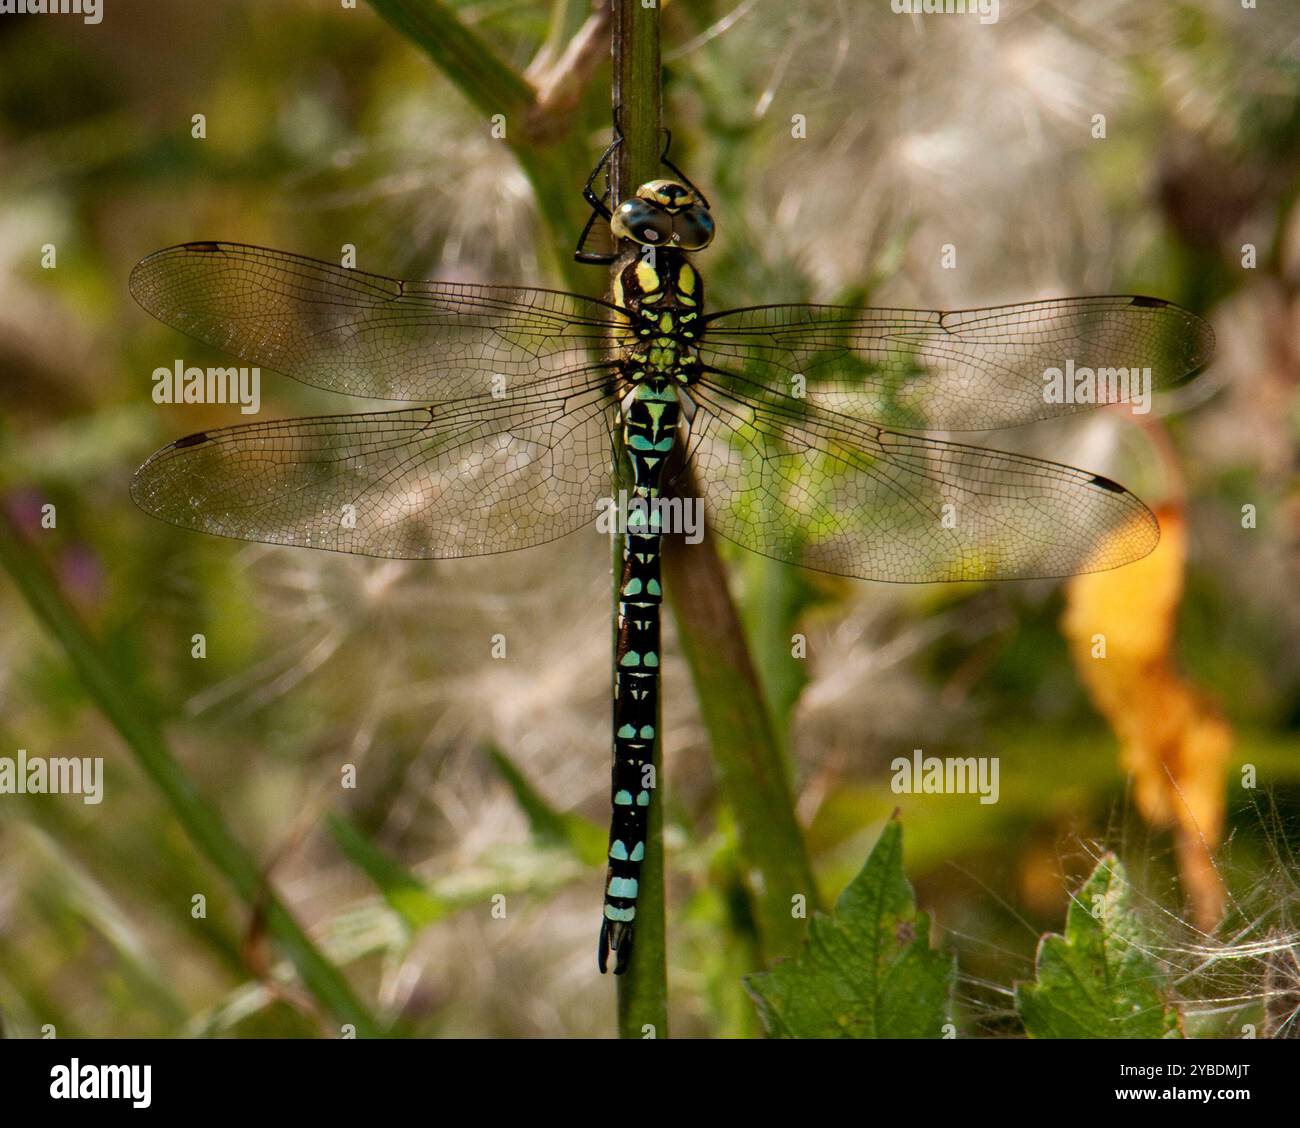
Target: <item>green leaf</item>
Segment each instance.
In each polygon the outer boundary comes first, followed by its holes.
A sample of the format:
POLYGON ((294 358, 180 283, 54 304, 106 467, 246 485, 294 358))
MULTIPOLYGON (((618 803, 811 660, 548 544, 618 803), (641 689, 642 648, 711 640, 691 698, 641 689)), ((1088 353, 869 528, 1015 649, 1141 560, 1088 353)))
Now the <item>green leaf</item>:
POLYGON ((1016 985, 1016 1005, 1029 1036, 1041 1038, 1147 1038, 1182 1037, 1178 1013, 1171 1003, 1165 974, 1148 954, 1133 903, 1132 888, 1118 859, 1110 852, 1102 858, 1068 909, 1065 935, 1047 934, 1040 941, 1036 966, 1037 982, 1016 985))
POLYGON ((767 972, 750 977, 746 982, 770 1035, 785 1037, 914 1038, 943 1037, 956 970, 953 958, 929 947, 929 916, 916 908, 913 891, 902 870, 902 826, 895 817, 888 822, 862 870, 842 893, 831 916, 816 914, 810 922, 809 936, 798 955, 767 972))

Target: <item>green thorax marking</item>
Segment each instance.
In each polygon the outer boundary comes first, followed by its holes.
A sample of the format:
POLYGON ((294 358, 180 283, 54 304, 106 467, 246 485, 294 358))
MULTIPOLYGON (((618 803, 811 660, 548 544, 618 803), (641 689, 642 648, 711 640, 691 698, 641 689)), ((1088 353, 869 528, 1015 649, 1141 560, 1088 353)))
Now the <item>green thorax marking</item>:
POLYGON ((703 282, 683 252, 666 247, 656 249, 650 254, 641 251, 629 257, 617 276, 614 292, 614 302, 628 313, 632 340, 623 351, 624 374, 632 383, 668 381, 683 384, 693 383, 697 379, 699 361, 696 344, 702 328, 703 282))

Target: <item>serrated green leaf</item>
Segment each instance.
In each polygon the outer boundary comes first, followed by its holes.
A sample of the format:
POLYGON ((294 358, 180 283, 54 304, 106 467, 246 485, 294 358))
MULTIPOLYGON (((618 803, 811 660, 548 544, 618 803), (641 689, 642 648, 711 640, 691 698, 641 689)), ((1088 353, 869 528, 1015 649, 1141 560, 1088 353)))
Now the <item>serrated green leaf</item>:
POLYGON ((902 870, 902 830, 897 818, 889 820, 863 868, 844 891, 831 915, 816 914, 810 922, 808 938, 797 956, 745 981, 770 1034, 783 1037, 936 1038, 944 1036, 955 975, 954 958, 929 948, 929 916, 916 908, 913 891, 902 870))
POLYGON ((1148 952, 1134 906, 1132 888, 1118 859, 1109 853, 1103 857, 1068 908, 1065 935, 1047 934, 1041 938, 1036 963, 1036 982, 1016 984, 1016 1005, 1029 1036, 1039 1038, 1158 1038, 1182 1036, 1165 975, 1148 952))

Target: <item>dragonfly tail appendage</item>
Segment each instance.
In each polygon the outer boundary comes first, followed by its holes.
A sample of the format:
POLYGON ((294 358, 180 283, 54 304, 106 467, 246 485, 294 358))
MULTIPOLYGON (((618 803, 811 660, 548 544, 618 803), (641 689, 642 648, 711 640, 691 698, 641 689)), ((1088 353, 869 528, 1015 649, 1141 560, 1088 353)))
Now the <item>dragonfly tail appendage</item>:
POLYGON ((614 975, 622 975, 630 964, 630 956, 633 934, 633 926, 631 922, 615 922, 607 919, 602 922, 599 944, 598 964, 602 975, 607 971, 609 953, 614 952, 616 959, 614 969, 614 975))

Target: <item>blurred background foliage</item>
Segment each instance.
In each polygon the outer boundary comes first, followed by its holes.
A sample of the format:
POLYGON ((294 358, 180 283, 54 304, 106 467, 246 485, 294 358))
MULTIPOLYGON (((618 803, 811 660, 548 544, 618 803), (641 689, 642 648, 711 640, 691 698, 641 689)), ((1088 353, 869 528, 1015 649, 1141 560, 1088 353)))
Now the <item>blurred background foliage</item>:
MULTIPOLYGON (((1114 475, 1160 509, 1167 535, 1156 560, 1090 588, 1052 583, 902 588, 821 577, 726 551, 749 640, 791 766, 799 816, 826 901, 857 871, 893 807, 903 810, 909 876, 961 970, 956 1017, 963 1034, 1013 1033, 1012 981, 1030 976, 1038 933, 1060 928, 1069 893, 1105 845, 1123 856, 1198 1028, 1233 1031, 1295 982, 1251 944, 1293 936, 1300 805, 1300 611, 1295 600, 1300 356, 1300 23, 1277 6, 1051 0, 1003 8, 1001 20, 893 16, 887 3, 737 1, 664 5, 665 119, 675 132, 674 157, 710 196, 721 234, 702 261, 712 307, 790 300, 956 308, 1072 293, 1146 292, 1188 305, 1214 322, 1220 351, 1206 375, 1165 397, 1145 427, 1107 414, 988 439, 1114 475), (891 793, 889 762, 914 750, 1001 757, 1001 801, 891 793), (1132 644, 1108 676, 1089 669, 1089 625, 1102 621, 1132 644), (790 658, 792 633, 807 635, 807 659, 790 658), (957 246, 957 269, 939 267, 945 243, 957 246)), ((153 405, 150 374, 158 364, 224 362, 145 316, 128 298, 129 267, 154 248, 205 237, 263 244, 334 260, 352 242, 361 268, 404 277, 604 288, 603 275, 565 262, 584 212, 577 191, 609 135, 607 50, 565 53, 597 18, 582 0, 448 4, 507 64, 553 98, 533 120, 506 117, 532 181, 472 96, 370 8, 322 0, 107 0, 101 25, 61 16, 0 18, 0 500, 100 644, 109 666, 161 725, 188 784, 214 803, 268 880, 381 1021, 423 1035, 608 1035, 614 993, 593 968, 609 763, 609 549, 591 535, 477 562, 387 563, 214 540, 149 521, 129 503, 132 469, 171 437, 240 420, 232 407, 153 405)), ((104 756, 107 798, 96 807, 61 798, 0 798, 0 1009, 10 1033, 262 1036, 332 1032, 333 1022, 284 974, 257 902, 238 897, 199 853, 12 585, 0 582, 0 754, 104 756)), ((720 805, 706 737, 669 630, 664 719, 671 1009, 674 1033, 745 1036, 758 1028, 739 976, 752 969, 753 931, 731 817, 720 805)), ((348 410, 328 394, 264 373, 263 418, 348 410)))

